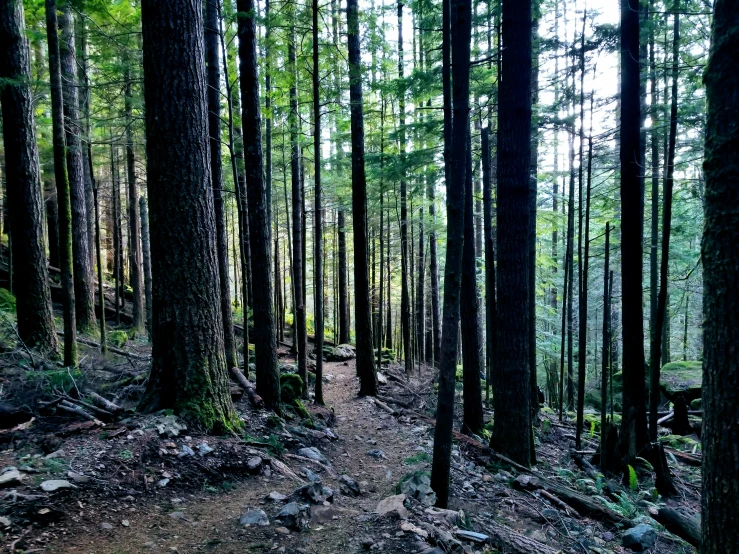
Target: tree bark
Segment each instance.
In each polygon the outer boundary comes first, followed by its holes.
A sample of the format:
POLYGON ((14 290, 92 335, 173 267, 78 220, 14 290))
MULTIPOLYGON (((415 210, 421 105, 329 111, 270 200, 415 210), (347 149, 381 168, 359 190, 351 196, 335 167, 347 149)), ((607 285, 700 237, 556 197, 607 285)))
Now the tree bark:
POLYGON ((142 5, 142 22, 148 170, 153 284, 153 340, 151 373, 141 405, 146 410, 172 409, 197 427, 218 432, 230 431, 241 427, 231 401, 224 346, 213 201, 208 145, 208 130, 202 4, 183 1, 143 0, 142 5))
POLYGON ((656 309, 656 321, 654 331, 651 335, 650 358, 650 394, 649 437, 652 442, 656 441, 658 437, 658 410, 661 396, 660 383, 660 377, 662 350, 667 346, 663 341, 663 333, 666 329, 668 293, 669 247, 670 242, 676 141, 677 135, 678 99, 678 87, 680 24, 679 13, 680 7, 679 0, 675 0, 673 7, 673 32, 672 93, 670 113, 669 140, 667 154, 665 179, 663 189, 663 225, 659 291, 656 309))
POLYGON ((142 257, 144 276, 144 280, 145 302, 147 318, 147 325, 150 341, 151 343, 151 334, 153 329, 152 310, 152 285, 151 262, 151 254, 149 224, 148 207, 145 196, 139 197, 139 203, 141 226, 142 257))
POLYGON ((73 20, 70 6, 65 3, 59 9, 60 38, 59 47, 62 78, 63 102, 65 121, 66 155, 70 194, 72 221, 72 245, 73 253, 76 320, 78 331, 92 333, 97 333, 94 307, 94 280, 91 262, 90 241, 88 235, 88 217, 85 190, 85 174, 80 137, 79 104, 77 81, 77 67, 73 20))
POLYGON ((77 362, 76 325, 75 293, 73 284, 72 219, 69 183, 65 157, 64 110, 59 45, 56 0, 45 0, 46 20, 52 115, 54 168, 57 194, 59 247, 59 265, 61 272, 61 284, 63 292, 64 352, 64 366, 75 366, 77 362))
POLYGON ((339 256, 338 263, 339 281, 338 285, 339 303, 339 343, 344 344, 349 343, 350 339, 348 309, 347 270, 345 212, 339 209, 338 216, 338 252, 339 256))
POLYGON ((350 100, 352 156, 352 201, 354 232, 355 328, 357 348, 357 372, 360 379, 360 396, 377 396, 377 378, 373 352, 372 329, 367 260, 367 210, 364 142, 364 128, 361 57, 360 46, 359 8, 357 0, 347 0, 347 14, 350 100))
POLYGON ((299 122, 297 88, 296 43, 296 17, 294 5, 290 4, 287 15, 289 28, 288 47, 288 68, 290 110, 288 120, 291 148, 291 168, 293 256, 292 274, 295 304, 294 316, 295 328, 295 343, 297 351, 298 365, 298 374, 303 380, 303 396, 307 397, 307 341, 304 284, 303 213, 301 167, 301 154, 298 140, 299 122))
POLYGON ((323 377, 323 351, 324 335, 323 246, 321 164, 321 123, 319 81, 319 13, 318 0, 312 0, 313 76, 312 74, 314 133, 314 174, 315 198, 314 221, 315 226, 314 247, 314 263, 315 271, 314 275, 315 327, 316 375, 315 388, 315 404, 324 405, 322 381, 323 377))
MULTIPOLYGON (((462 273, 462 248, 464 241, 465 189, 467 165, 467 139, 468 129, 471 21, 471 0, 454 0, 449 9, 450 25, 449 32, 444 34, 447 41, 454 40, 453 57, 454 84, 453 97, 453 116, 451 110, 445 111, 445 152, 450 154, 445 158, 447 182, 447 242, 457 247, 447 249, 444 281, 444 308, 438 397, 432 466, 431 485, 437 496, 437 506, 444 508, 448 506, 454 407, 455 380, 460 318, 460 304, 462 273), (446 141, 447 123, 450 131, 450 143, 446 141)), ((448 75, 449 68, 443 70, 448 75)), ((445 58, 446 66, 450 61, 445 58)), ((446 1, 443 10, 447 10, 446 1)))
POLYGON ((58 348, 53 317, 44 239, 42 196, 38 151, 34 126, 29 47, 25 32, 23 2, 0 1, 0 70, 0 81, 6 81, 0 89, 0 101, 2 105, 3 139, 5 151, 8 211, 11 219, 14 281, 18 335, 25 345, 47 354, 56 352, 58 348))
POLYGON ((233 325, 226 230, 224 202, 222 193, 223 185, 221 147, 221 89, 220 85, 221 75, 219 58, 220 26, 219 22, 220 0, 206 0, 205 4, 204 25, 205 34, 204 38, 207 78, 208 125, 209 135, 211 179, 213 194, 216 230, 216 237, 219 275, 221 312, 223 321, 226 362, 229 368, 237 366, 233 325))
MULTIPOLYGON (((268 409, 280 411, 280 394, 275 323, 272 304, 271 247, 271 232, 269 215, 267 183, 264 178, 261 132, 261 121, 257 56, 256 23, 253 16, 240 16, 238 22, 239 28, 240 86, 242 97, 242 123, 244 134, 244 159, 246 171, 246 190, 249 212, 246 218, 248 222, 252 267, 251 271, 253 296, 254 326, 253 338, 255 346, 257 391, 268 409)), ((253 14, 255 9, 254 0, 239 0, 237 7, 240 14, 253 14)), ((248 345, 245 345, 245 360, 248 364, 248 345)))
POLYGON ((484 218, 485 256, 486 340, 486 401, 490 402, 490 390, 493 380, 495 353, 495 346, 497 310, 495 284, 494 242, 493 235, 493 208, 491 174, 492 169, 490 157, 489 128, 485 126, 482 130, 481 144, 482 148, 483 202, 484 218))
POLYGON ((502 71, 499 91, 498 188, 498 315, 507 325, 497 327, 497 359, 495 377, 495 419, 491 446, 520 464, 530 465, 534 458, 530 403, 530 357, 535 354, 531 351, 529 338, 531 313, 529 292, 531 265, 530 199, 531 127, 531 80, 532 50, 531 27, 532 21, 531 0, 503 0, 503 32, 502 71))
POLYGON ((623 291, 622 295, 623 317, 623 416, 621 430, 622 452, 629 463, 642 452, 648 441, 646 414, 644 337, 642 292, 643 216, 644 200, 640 177, 642 166, 640 139, 640 77, 639 56, 640 28, 638 0, 622 0, 621 9, 621 115, 620 128, 621 198, 622 219, 621 235, 623 291))
POLYGON ((126 58, 124 73, 125 88, 124 101, 124 106, 126 126, 126 155, 128 190, 128 216, 129 238, 130 247, 129 252, 130 280, 132 291, 132 302, 133 328, 137 334, 143 334, 145 326, 145 317, 143 263, 141 248, 140 231, 141 226, 138 209, 138 189, 136 181, 134 145, 133 140, 132 84, 131 79, 130 61, 126 58))
POLYGON ((479 341, 479 331, 480 319, 477 299, 475 233, 471 141, 468 134, 466 175, 464 197, 464 229, 460 311, 462 335, 463 363, 463 415, 462 432, 470 434, 481 434, 483 427, 482 398, 480 380, 482 366, 480 358, 481 348, 479 341))
POLYGON ((739 186, 739 162, 736 153, 739 148, 739 73, 735 70, 739 64, 739 3, 725 0, 716 0, 710 54, 704 78, 708 108, 707 115, 704 170, 705 174, 705 218, 702 251, 704 279, 703 435, 702 554, 717 554, 729 551, 739 545, 739 458, 736 446, 739 442, 739 363, 736 350, 739 339, 739 186))

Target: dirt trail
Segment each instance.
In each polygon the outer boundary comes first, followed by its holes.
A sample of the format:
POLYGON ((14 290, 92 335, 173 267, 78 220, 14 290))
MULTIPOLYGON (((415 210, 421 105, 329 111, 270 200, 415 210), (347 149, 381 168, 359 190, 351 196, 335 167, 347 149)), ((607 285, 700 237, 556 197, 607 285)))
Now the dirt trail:
MULTIPOLYGON (((380 552, 417 552, 420 546, 410 534, 398 532, 398 523, 370 516, 379 500, 393 493, 392 489, 407 468, 402 461, 417 453, 417 447, 429 438, 418 427, 404 423, 377 408, 371 400, 358 398, 354 361, 324 364, 324 372, 334 377, 325 386, 326 405, 334 408, 337 421, 333 429, 339 437, 337 441, 321 443, 318 447, 330 460, 338 475, 348 474, 362 485, 363 493, 358 499, 339 494, 340 482, 325 472, 320 472, 323 483, 336 491, 332 508, 323 507, 324 514, 313 516, 304 531, 286 533, 273 518, 281 506, 264 502, 264 497, 274 490, 289 496, 297 487, 296 482, 275 473, 269 477, 259 476, 242 481, 232 490, 179 495, 164 488, 155 498, 140 502, 130 497, 107 503, 106 512, 95 511, 82 500, 77 513, 68 514, 75 524, 45 551, 62 553, 121 554, 148 552, 189 553, 296 552, 330 554, 363 551, 362 538, 369 537, 382 544, 372 550, 380 552), (268 527, 242 527, 237 519, 249 506, 264 509, 272 521, 268 527), (381 450, 384 456, 378 459, 366 454, 371 450, 381 450)), ((293 459, 286 459, 290 467, 299 474, 305 466, 293 459)), ((310 465, 309 470, 318 471, 318 467, 310 465)), ((413 469, 425 467, 423 462, 413 469)))

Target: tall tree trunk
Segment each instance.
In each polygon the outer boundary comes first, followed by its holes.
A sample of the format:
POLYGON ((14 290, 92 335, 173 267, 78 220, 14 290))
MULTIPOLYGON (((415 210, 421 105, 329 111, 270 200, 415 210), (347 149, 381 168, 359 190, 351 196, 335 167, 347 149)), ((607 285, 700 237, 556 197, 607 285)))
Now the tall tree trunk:
POLYGON ((147 200, 142 195, 139 199, 139 203, 141 226, 142 258, 143 263, 144 279, 145 302, 147 318, 147 325, 150 343, 153 328, 152 307, 152 288, 151 259, 151 253, 148 210, 147 200))
POLYGON ((484 212, 485 260, 486 336, 486 401, 490 402, 490 389, 493 377, 495 355, 496 317, 495 268, 494 259, 493 220, 492 180, 490 174, 492 169, 490 157, 489 128, 485 126, 482 130, 481 144, 482 148, 483 206, 484 212))
MULTIPOLYGON (((105 304, 104 287, 101 252, 100 210, 98 193, 99 189, 96 183, 92 181, 95 224, 95 242, 96 256, 98 261, 97 268, 97 273, 98 285, 97 289, 98 295, 98 303, 100 307, 100 315, 99 322, 100 336, 101 354, 106 355, 108 351, 107 342, 107 331, 105 313, 105 304)), ((92 179, 92 171, 90 174, 92 179)))
POLYGON ((346 231, 345 214, 344 210, 339 210, 338 215, 338 250, 339 258, 338 263, 339 281, 338 285, 339 289, 339 343, 344 344, 349 343, 350 338, 349 325, 348 302, 347 275, 346 231))
POLYGON ((642 292, 643 212, 644 200, 640 177, 642 166, 640 139, 640 77, 639 56, 640 28, 638 0, 621 0, 621 105, 620 143, 622 224, 621 233, 623 291, 622 295, 623 317, 623 412, 621 440, 622 452, 628 463, 641 453, 647 442, 646 400, 644 391, 645 369, 642 292))
POLYGON ((357 0, 347 0, 348 48, 351 124, 352 160, 352 202, 354 229, 354 247, 355 327, 357 350, 356 364, 360 382, 360 396, 366 395, 373 396, 377 395, 377 376, 374 362, 367 262, 367 209, 364 146, 364 122, 358 4, 357 0))
POLYGON ((403 1, 399 0, 397 6, 398 38, 398 62, 399 94, 398 108, 399 112, 398 126, 401 170, 400 185, 400 233, 401 255, 401 321, 403 344, 403 355, 406 374, 411 373, 413 366, 413 354, 411 344, 411 325, 408 271, 408 222, 407 199, 407 183, 405 173, 405 153, 406 149, 405 118, 405 96, 404 71, 403 28, 402 22, 403 14, 403 1))
POLYGON ((313 95, 314 141, 314 174, 315 198, 314 221, 315 226, 314 245, 314 267, 315 335, 316 369, 315 394, 315 402, 320 405, 324 404, 322 383, 323 377, 324 310, 323 284, 323 236, 322 221, 323 217, 321 175, 321 122, 319 84, 319 13, 318 0, 312 0, 313 77, 312 75, 313 95))
POLYGON ((668 293, 669 247, 670 242, 676 141, 677 136, 679 49, 680 33, 679 0, 675 0, 673 7, 673 39, 672 82, 669 135, 666 165, 666 171, 663 189, 664 200, 663 205, 663 227, 659 292, 656 310, 656 325, 651 337, 650 358, 650 392, 649 439, 654 443, 658 437, 658 410, 661 396, 660 383, 660 374, 662 349, 667 346, 663 343, 663 332, 666 328, 668 293))
POLYGON ((47 246, 49 251, 49 265, 59 268, 60 264, 59 243, 59 235, 58 210, 56 193, 54 185, 51 181, 44 182, 47 242, 47 246))
POLYGON ((476 272, 475 234, 471 140, 468 134, 466 175, 464 197, 464 230, 460 310, 462 337, 463 361, 463 376, 464 392, 463 397, 464 411, 462 430, 466 433, 480 434, 483 429, 482 399, 480 381, 482 369, 480 357, 479 331, 480 319, 478 311, 476 272))
POLYGON ((124 106, 126 125, 126 155, 128 183, 128 216, 130 249, 129 254, 130 278, 133 299, 132 303, 133 327, 137 334, 143 334, 145 326, 144 285, 140 239, 140 223, 138 209, 138 193, 136 179, 133 137, 132 88, 130 69, 130 63, 127 58, 125 62, 124 78, 125 84, 124 106))
POLYGON ((45 0, 46 21, 52 114, 54 169, 57 194, 59 246, 59 264, 61 272, 61 283, 63 296, 64 346, 64 365, 69 367, 77 364, 76 322, 75 295, 73 282, 72 225, 72 212, 70 196, 70 186, 68 178, 65 155, 66 143, 64 131, 64 109, 62 85, 56 0, 45 0))
POLYGON ((79 104, 76 74, 77 70, 73 20, 71 13, 71 7, 65 3, 59 10, 59 21, 61 34, 59 46, 64 100, 63 101, 65 120, 66 155, 70 194, 72 218, 72 238, 77 326, 79 331, 93 333, 97 332, 94 308, 94 283, 90 252, 90 242, 87 231, 88 217, 85 190, 85 175, 79 129, 79 104))
POLYGON ((43 230, 43 210, 38 151, 34 127, 29 45, 25 33, 23 2, 0 1, 0 72, 0 80, 6 81, 0 89, 0 101, 2 105, 3 141, 5 152, 8 204, 13 238, 12 243, 18 336, 26 345, 47 353, 55 353, 58 348, 53 317, 43 230))
MULTIPOLYGON (((470 57, 471 19, 471 0, 455 0, 449 8, 450 26, 444 36, 449 48, 449 41, 454 40, 453 59, 444 58, 445 66, 452 62, 454 71, 453 112, 445 110, 445 153, 450 155, 445 158, 447 182, 447 242, 458 246, 447 249, 444 281, 444 306, 439 385, 431 481, 431 485, 437 496, 437 506, 447 508, 449 496, 450 473, 456 366, 459 335, 461 285, 463 264, 462 247, 464 239, 465 188, 467 165, 470 57), (447 144, 447 125, 451 127, 447 144)), ((449 76, 448 66, 444 71, 449 76)))
POLYGON ((437 249, 435 190, 435 184, 434 179, 429 179, 427 187, 427 191, 429 200, 429 217, 430 221, 429 244, 429 262, 430 282, 431 304, 431 326, 434 364, 438 367, 440 360, 441 332, 441 318, 440 305, 439 282, 438 254, 437 249))
MULTIPOLYGON (((536 297, 536 239, 538 156, 539 128, 537 109, 538 104, 539 68, 539 0, 532 0, 532 61, 531 84, 532 123, 531 134, 530 186, 529 257, 529 265, 531 269, 529 275, 529 332, 528 330, 530 356, 529 363, 530 397, 530 405, 532 418, 536 418, 534 423, 538 424, 539 400, 537 377, 536 297)), ((534 458, 531 463, 536 463, 534 458)))
MULTIPOLYGON (((657 320, 657 303, 659 274, 658 263, 659 233, 659 160, 660 126, 661 128, 659 101, 659 89, 657 81, 655 48, 654 23, 649 25, 649 56, 650 78, 650 93, 651 99, 650 114, 651 122, 650 131, 651 153, 651 230, 650 253, 650 350, 654 344, 657 320)), ((653 12, 653 0, 650 0, 650 12, 653 12)), ((650 428, 652 419, 650 415, 650 428)))
POLYGON ((213 200, 208 145, 208 128, 202 9, 200 3, 142 1, 142 23, 148 171, 152 259, 154 324, 151 373, 141 406, 147 410, 171 409, 200 428, 222 432, 239 429, 240 423, 231 401, 224 346, 213 200))
POLYGON ((530 357, 535 354, 531 351, 529 338, 531 313, 529 288, 531 284, 530 230, 531 208, 530 200, 531 126, 532 7, 531 0, 503 0, 503 47, 499 94, 498 187, 498 315, 507 324, 497 327, 497 360, 495 376, 495 419, 491 446, 520 464, 530 465, 534 458, 530 403, 530 357))
MULTIPOLYGON (((263 398, 267 407, 280 412, 280 394, 275 323, 272 302, 272 277, 270 273, 271 257, 271 234, 268 203, 268 184, 264 179, 258 71, 256 23, 253 17, 241 15, 238 21, 240 69, 240 88, 242 96, 242 123, 244 134, 244 159, 246 171, 246 190, 249 212, 246 218, 248 222, 252 267, 251 271, 253 296, 255 360, 256 364, 256 385, 258 394, 263 398)), ((254 0, 239 0, 237 6, 240 14, 252 14, 255 10, 254 0)), ((248 345, 245 344, 245 364, 248 364, 248 345)))
POLYGON ((90 263, 93 270, 95 263, 96 236, 95 227, 95 212, 91 155, 90 118, 90 91, 88 71, 88 55, 87 32, 83 17, 79 14, 75 20, 76 34, 76 46, 78 58, 77 71, 79 87, 79 111, 81 119, 80 126, 82 137, 81 144, 84 174, 85 196, 85 202, 87 214, 87 233, 89 241, 90 263))
POLYGON ((739 3, 725 0, 716 0, 710 54, 704 80, 706 86, 707 114, 705 156, 705 221, 702 248, 704 279, 703 435, 702 554, 720 554, 736 548, 739 543, 739 459, 736 448, 739 441, 739 368, 736 346, 739 342, 739 186, 739 161, 736 154, 739 143, 739 73, 735 70, 739 64, 739 3))
POLYGON ((224 202, 222 193, 223 185, 221 147, 221 89, 220 85, 221 75, 219 58, 220 26, 220 0, 206 0, 205 4, 204 25, 204 34, 207 85, 208 120, 211 177, 214 205, 217 251, 219 272, 221 313, 223 321, 226 362, 229 368, 237 367, 233 323, 225 216, 224 202))
POLYGON ((610 306, 609 287, 610 283, 609 279, 610 267, 610 222, 606 222, 605 243, 604 278, 603 297, 604 301, 603 316, 602 339, 603 343, 602 354, 601 393, 601 431, 600 454, 600 463, 601 471, 605 474, 609 466, 610 460, 607 459, 607 413, 608 383, 610 360, 610 306))

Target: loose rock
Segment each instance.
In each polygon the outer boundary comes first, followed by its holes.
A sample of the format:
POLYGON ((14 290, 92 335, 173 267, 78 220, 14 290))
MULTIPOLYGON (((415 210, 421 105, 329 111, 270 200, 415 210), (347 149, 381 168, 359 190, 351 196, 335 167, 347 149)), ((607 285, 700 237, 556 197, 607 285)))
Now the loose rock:
POLYGON ((406 494, 400 494, 387 497, 379 502, 374 512, 381 515, 396 513, 401 519, 407 519, 409 514, 408 510, 405 507, 404 502, 406 498, 406 494))
POLYGON ((40 483, 40 488, 45 492, 54 492, 57 490, 71 488, 78 488, 67 480, 48 480, 40 483))
POLYGON ((656 543, 657 535, 656 531, 651 526, 642 523, 626 531, 623 536, 622 541, 623 546, 637 552, 641 552, 651 547, 656 543))
POLYGON ((269 520, 267 514, 263 510, 259 509, 250 509, 240 516, 239 523, 242 525, 248 525, 269 526, 269 520))

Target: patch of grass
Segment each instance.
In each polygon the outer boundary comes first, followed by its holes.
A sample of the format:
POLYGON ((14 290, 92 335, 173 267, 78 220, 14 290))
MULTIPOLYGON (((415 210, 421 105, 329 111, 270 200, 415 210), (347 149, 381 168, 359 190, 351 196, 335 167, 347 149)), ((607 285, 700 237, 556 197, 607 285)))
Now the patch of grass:
POLYGON ((420 452, 416 454, 405 459, 403 462, 404 465, 416 465, 421 463, 428 462, 431 460, 430 456, 425 452, 420 452))
POLYGON ((10 293, 7 289, 0 288, 0 311, 7 312, 15 313, 16 309, 16 299, 14 295, 10 293))
POLYGON ((124 449, 126 450, 122 450, 119 454, 119 458, 124 461, 129 461, 133 459, 133 453, 128 449, 124 449))
POLYGON ((49 392, 53 390, 61 390, 65 391, 73 387, 74 383, 82 377, 82 372, 78 370, 65 369, 47 371, 43 370, 39 371, 30 371, 25 374, 26 379, 29 384, 35 385, 43 387, 49 392))
POLYGON ((68 467, 67 461, 61 458, 51 458, 43 460, 43 467, 50 473, 62 473, 66 471, 68 467))

